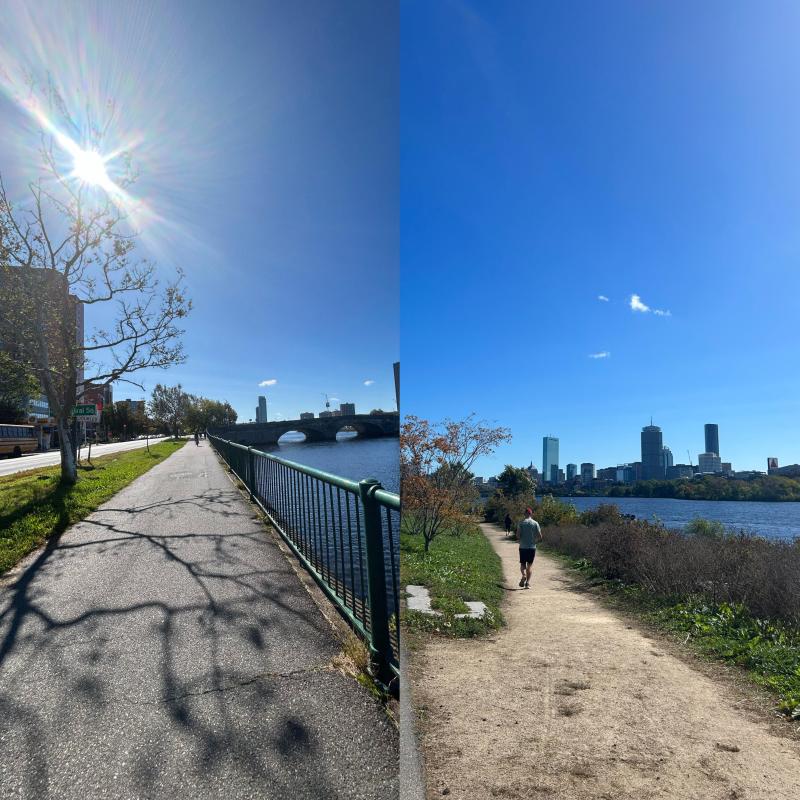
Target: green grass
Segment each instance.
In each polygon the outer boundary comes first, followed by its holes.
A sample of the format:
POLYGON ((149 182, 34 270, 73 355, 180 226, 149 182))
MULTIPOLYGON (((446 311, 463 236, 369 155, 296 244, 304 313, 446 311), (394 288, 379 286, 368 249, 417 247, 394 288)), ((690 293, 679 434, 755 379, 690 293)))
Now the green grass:
POLYGON ((580 572, 588 582, 600 588, 627 610, 638 615, 657 628, 686 638, 684 642, 705 658, 737 665, 744 669, 755 683, 766 688, 776 696, 778 710, 794 719, 800 719, 800 630, 785 624, 753 617, 744 606, 725 603, 712 603, 701 597, 675 598, 658 597, 639 586, 603 579, 587 559, 577 560, 549 550, 570 567, 580 572))
POLYGON ((51 467, 0 477, 0 575, 5 572, 51 537, 62 532, 70 525, 84 518, 120 490, 184 445, 185 441, 165 441, 150 446, 150 453, 144 448, 101 457, 79 467, 78 482, 72 487, 59 486, 60 467, 51 467))
POLYGON ((500 605, 503 595, 503 576, 501 562, 490 543, 477 526, 472 526, 459 533, 443 533, 432 541, 428 554, 424 550, 424 542, 421 536, 401 533, 401 585, 415 584, 427 586, 431 594, 433 608, 442 612, 441 616, 426 615, 419 612, 404 612, 404 621, 410 628, 462 637, 474 636, 500 627, 503 623, 500 605), (454 615, 468 611, 463 601, 483 601, 491 612, 482 619, 456 619, 454 615))

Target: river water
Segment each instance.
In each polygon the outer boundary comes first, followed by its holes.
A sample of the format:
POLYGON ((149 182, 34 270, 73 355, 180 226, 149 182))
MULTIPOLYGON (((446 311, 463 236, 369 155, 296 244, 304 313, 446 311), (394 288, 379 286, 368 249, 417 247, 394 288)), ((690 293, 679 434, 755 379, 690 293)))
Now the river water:
POLYGON ((346 478, 357 481, 367 478, 377 478, 388 491, 399 493, 399 439, 395 437, 360 439, 355 432, 340 432, 336 442, 305 442, 302 433, 292 432, 284 435, 277 445, 259 446, 264 451, 283 458, 346 478))
POLYGON ((560 499, 575 506, 580 511, 595 508, 601 504, 616 504, 622 513, 634 515, 638 518, 651 521, 655 518, 670 528, 681 528, 697 517, 722 522, 728 529, 736 531, 743 530, 769 538, 793 540, 800 537, 800 502, 705 501, 662 498, 566 497, 560 499))

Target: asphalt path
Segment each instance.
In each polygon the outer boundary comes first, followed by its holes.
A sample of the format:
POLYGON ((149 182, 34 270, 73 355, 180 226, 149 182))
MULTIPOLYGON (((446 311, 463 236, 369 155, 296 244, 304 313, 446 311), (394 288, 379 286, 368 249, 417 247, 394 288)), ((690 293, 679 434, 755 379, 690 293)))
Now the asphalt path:
POLYGON ((332 628, 298 578, 289 559, 230 482, 207 441, 197 447, 191 442, 0 580, 0 797, 64 800, 104 798, 310 798, 314 800, 396 798, 399 792, 397 732, 379 706, 359 684, 330 667, 341 647, 332 628))
MULTIPOLYGON (((25 454, 17 458, 12 457, 0 459, 0 476, 7 475, 39 468, 60 464, 60 451, 56 449, 45 452, 25 454)), ((141 448, 147 446, 147 441, 143 439, 115 443, 92 445, 92 457, 141 448)), ((81 452, 81 458, 85 458, 88 453, 88 447, 82 447, 81 452)), ((166 437, 150 437, 151 443, 163 440, 166 437)))

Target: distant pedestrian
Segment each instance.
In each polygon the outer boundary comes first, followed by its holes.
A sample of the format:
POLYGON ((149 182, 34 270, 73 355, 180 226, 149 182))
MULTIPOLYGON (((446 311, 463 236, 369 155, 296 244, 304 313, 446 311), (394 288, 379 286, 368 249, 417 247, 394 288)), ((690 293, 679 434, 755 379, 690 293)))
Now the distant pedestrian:
POLYGON ((194 435, 194 438, 196 446, 199 446, 199 433, 197 430, 194 435))
POLYGON ((513 521, 510 514, 506 514, 504 522, 505 530, 507 537, 511 535, 513 525, 513 521))
POLYGON ((525 517, 519 524, 517 530, 519 542, 519 549, 521 576, 519 584, 520 588, 529 589, 533 563, 536 553, 536 546, 543 538, 539 524, 532 516, 532 508, 526 508, 525 517))

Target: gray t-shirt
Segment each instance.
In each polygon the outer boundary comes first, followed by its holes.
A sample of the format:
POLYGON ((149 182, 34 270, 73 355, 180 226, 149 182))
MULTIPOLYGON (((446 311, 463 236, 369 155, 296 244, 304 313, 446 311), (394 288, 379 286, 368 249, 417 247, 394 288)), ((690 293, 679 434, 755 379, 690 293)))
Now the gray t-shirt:
POLYGON ((535 549, 537 539, 540 534, 540 526, 533 518, 525 518, 518 524, 518 531, 519 545, 520 549, 535 549))

